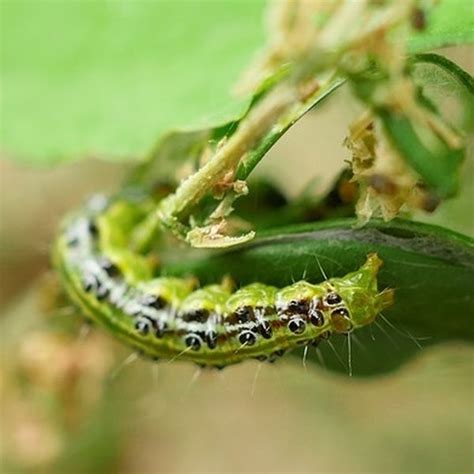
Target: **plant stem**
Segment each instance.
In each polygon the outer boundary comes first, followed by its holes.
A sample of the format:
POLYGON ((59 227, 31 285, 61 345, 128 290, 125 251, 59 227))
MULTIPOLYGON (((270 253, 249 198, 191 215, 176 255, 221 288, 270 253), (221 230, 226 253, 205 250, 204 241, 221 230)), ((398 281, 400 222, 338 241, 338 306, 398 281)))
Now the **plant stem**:
POLYGON ((288 112, 289 108, 299 103, 299 95, 296 86, 285 84, 274 89, 242 120, 237 130, 208 163, 182 183, 173 195, 164 200, 158 211, 158 217, 164 221, 168 221, 173 217, 185 214, 188 209, 193 206, 219 182, 225 174, 236 169, 243 156, 260 140, 265 136, 269 129, 277 123, 288 112))

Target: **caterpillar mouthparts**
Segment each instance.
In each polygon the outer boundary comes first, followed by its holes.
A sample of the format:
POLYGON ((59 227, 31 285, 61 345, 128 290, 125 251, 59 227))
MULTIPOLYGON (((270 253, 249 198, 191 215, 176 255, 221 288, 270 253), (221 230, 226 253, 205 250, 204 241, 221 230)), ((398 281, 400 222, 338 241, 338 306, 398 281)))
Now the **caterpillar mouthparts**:
POLYGON ((257 282, 242 287, 233 292, 227 281, 195 289, 195 280, 153 275, 152 265, 146 255, 134 253, 128 245, 136 225, 144 216, 144 210, 140 205, 121 197, 111 200, 96 196, 79 212, 66 221, 54 247, 54 262, 68 296, 84 311, 86 316, 104 326, 120 339, 133 348, 154 359, 177 359, 191 361, 203 366, 222 367, 252 358, 273 361, 289 350, 304 345, 316 345, 334 333, 347 334, 372 322, 381 310, 393 303, 393 290, 377 291, 377 274, 382 262, 375 253, 369 254, 365 263, 359 269, 340 278, 332 278, 317 284, 301 280, 283 288, 278 288, 257 282))

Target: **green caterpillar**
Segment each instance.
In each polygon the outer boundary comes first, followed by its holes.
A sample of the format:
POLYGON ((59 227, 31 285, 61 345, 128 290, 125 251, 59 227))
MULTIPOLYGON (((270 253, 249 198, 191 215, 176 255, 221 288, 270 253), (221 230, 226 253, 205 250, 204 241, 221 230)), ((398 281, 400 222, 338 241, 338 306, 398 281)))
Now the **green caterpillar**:
POLYGON ((394 293, 390 290, 379 292, 377 288, 377 274, 382 262, 376 254, 370 254, 361 268, 341 278, 332 278, 316 285, 303 280, 283 288, 277 288, 260 283, 253 283, 233 291, 228 281, 196 289, 196 280, 154 275, 154 265, 149 256, 131 251, 132 243, 152 204, 146 200, 117 197, 111 200, 97 195, 79 212, 68 218, 54 246, 54 262, 66 292, 88 317, 104 326, 131 347, 154 359, 176 359, 192 361, 202 366, 222 367, 252 358, 272 361, 286 351, 302 345, 316 345, 334 333, 348 334, 353 330, 370 324, 383 309, 392 303, 394 293))

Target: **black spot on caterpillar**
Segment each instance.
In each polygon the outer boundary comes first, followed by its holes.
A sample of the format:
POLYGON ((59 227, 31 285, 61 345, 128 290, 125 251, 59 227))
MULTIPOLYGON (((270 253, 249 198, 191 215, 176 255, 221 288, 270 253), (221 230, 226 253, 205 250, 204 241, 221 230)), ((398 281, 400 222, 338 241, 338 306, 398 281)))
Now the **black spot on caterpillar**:
POLYGON ((109 202, 96 197, 78 213, 68 218, 55 244, 54 261, 67 293, 89 318, 108 328, 113 334, 138 351, 154 359, 179 359, 191 361, 203 366, 221 367, 251 358, 271 361, 292 349, 304 345, 316 345, 334 333, 347 334, 372 322, 381 310, 392 303, 393 295, 391 289, 379 292, 377 288, 377 272, 382 263, 376 254, 369 254, 363 267, 340 278, 332 278, 317 284, 301 280, 281 289, 256 282, 233 291, 226 282, 194 289, 195 280, 153 276, 152 266, 146 255, 134 253, 129 246, 136 224, 147 216, 143 206, 123 198, 117 198, 109 202))

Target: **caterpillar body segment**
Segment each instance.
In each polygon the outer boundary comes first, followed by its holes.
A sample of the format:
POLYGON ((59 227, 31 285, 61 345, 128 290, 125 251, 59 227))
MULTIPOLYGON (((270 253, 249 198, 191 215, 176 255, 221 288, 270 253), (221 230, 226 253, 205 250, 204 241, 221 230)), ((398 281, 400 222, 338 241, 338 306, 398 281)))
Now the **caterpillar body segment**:
POLYGON ((133 251, 134 233, 147 214, 147 209, 120 197, 109 201, 95 198, 79 212, 68 218, 55 244, 54 261, 68 295, 81 307, 87 317, 104 326, 131 347, 155 359, 175 359, 191 361, 203 366, 222 367, 249 359, 274 360, 288 350, 304 345, 317 344, 334 333, 347 333, 371 323, 380 311, 392 303, 393 293, 388 290, 379 293, 377 286, 377 272, 382 263, 376 254, 370 254, 361 268, 341 278, 333 278, 316 284, 302 280, 281 289, 257 281, 234 291, 227 281, 197 289, 194 278, 185 279, 156 276, 155 262, 146 255, 133 251))

